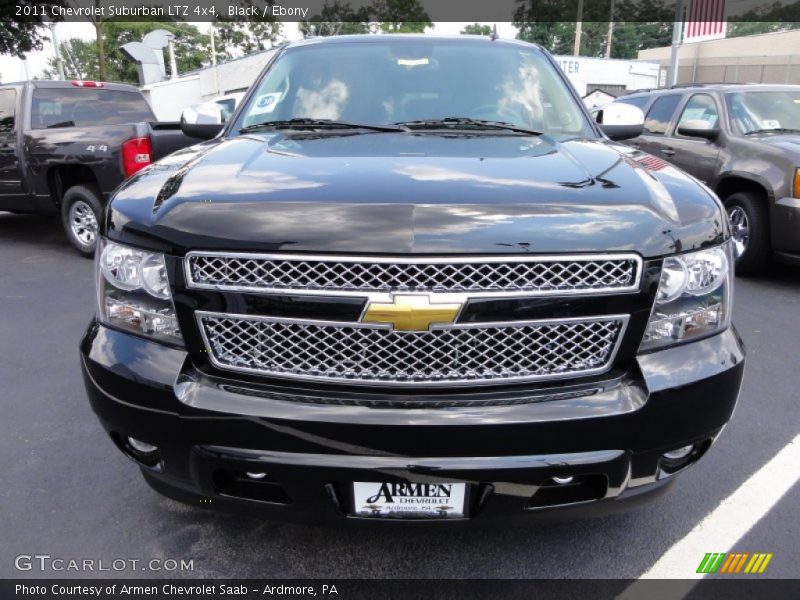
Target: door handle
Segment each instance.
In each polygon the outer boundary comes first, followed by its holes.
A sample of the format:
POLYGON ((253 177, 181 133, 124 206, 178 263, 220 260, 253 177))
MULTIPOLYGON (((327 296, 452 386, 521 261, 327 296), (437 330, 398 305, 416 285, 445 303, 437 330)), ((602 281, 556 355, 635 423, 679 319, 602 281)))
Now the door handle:
POLYGON ((666 156, 670 157, 676 154, 675 150, 671 148, 664 148, 663 150, 662 148, 662 153, 666 156))

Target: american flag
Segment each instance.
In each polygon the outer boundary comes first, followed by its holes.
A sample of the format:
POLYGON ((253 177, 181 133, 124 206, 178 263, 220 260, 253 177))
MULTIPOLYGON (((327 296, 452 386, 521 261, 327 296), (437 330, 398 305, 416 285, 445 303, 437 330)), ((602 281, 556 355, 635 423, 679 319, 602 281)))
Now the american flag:
POLYGON ((683 41, 687 43, 724 38, 726 30, 725 14, 725 0, 689 0, 684 31, 683 41))

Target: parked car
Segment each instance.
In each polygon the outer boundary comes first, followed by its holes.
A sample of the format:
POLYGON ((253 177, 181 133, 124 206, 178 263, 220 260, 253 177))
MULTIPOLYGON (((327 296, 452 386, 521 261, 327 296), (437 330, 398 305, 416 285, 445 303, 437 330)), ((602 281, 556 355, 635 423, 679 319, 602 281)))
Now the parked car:
POLYGON ((32 81, 0 85, 0 210, 16 213, 61 213, 66 234, 73 246, 84 256, 93 256, 99 223, 108 195, 121 181, 159 158, 197 141, 186 137, 181 131, 178 123, 157 123, 153 113, 140 91, 129 85, 88 81, 32 81))
POLYGON ((668 161, 698 178, 716 192, 722 200, 730 217, 738 256, 735 269, 741 274, 761 273, 771 256, 786 263, 800 264, 800 86, 717 84, 689 86, 631 94, 615 101, 640 107, 647 115, 643 134, 627 143, 668 161))
POLYGON ((740 389, 746 353, 731 323, 732 247, 728 220, 716 195, 676 168, 651 169, 631 158, 632 149, 610 140, 640 134, 644 115, 634 107, 615 108, 595 124, 551 55, 536 45, 478 37, 370 35, 306 39, 281 48, 226 125, 186 124, 209 139, 147 167, 121 185, 110 202, 97 258, 98 312, 81 342, 82 370, 91 405, 116 447, 139 465, 147 482, 162 494, 203 507, 336 518, 478 519, 579 505, 611 510, 651 497, 706 453, 730 418, 740 389))

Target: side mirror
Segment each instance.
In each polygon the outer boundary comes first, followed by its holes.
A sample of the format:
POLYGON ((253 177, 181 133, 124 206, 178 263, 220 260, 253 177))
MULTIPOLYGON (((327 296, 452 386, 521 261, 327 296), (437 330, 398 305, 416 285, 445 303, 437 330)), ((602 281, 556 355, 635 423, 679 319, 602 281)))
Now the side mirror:
POLYGON ((719 129, 714 127, 707 121, 700 119, 691 119, 684 121, 678 125, 677 133, 680 135, 690 137, 697 137, 711 140, 715 138, 719 135, 719 129))
POLYGON ((181 130, 186 136, 205 140, 213 138, 223 129, 223 117, 221 109, 216 103, 210 102, 191 106, 186 108, 183 112, 181 118, 181 130))
POLYGON ((634 138, 642 134, 644 125, 644 114, 641 109, 632 105, 619 102, 614 102, 601 108, 596 111, 595 118, 601 129, 610 139, 617 141, 634 138))

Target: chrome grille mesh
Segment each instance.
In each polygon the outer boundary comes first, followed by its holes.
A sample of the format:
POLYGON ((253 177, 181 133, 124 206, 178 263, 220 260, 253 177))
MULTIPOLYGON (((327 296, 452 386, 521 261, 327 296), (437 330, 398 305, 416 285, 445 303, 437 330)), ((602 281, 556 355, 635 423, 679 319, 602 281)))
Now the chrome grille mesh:
POLYGON ((559 258, 537 257, 507 257, 500 259, 451 259, 379 260, 367 258, 303 257, 295 255, 248 255, 201 253, 190 253, 186 259, 187 280, 190 287, 239 290, 292 290, 304 292, 387 292, 391 291, 477 293, 595 293, 599 291, 631 291, 638 285, 640 262, 634 255, 624 255, 559 258))
POLYGON ((442 327, 422 332, 403 332, 352 323, 308 322, 269 318, 198 313, 198 318, 212 362, 222 368, 247 371, 272 376, 358 383, 405 384, 442 384, 533 380, 602 372, 610 366, 627 319, 617 316, 576 321, 517 323, 490 325, 461 325, 442 327))

